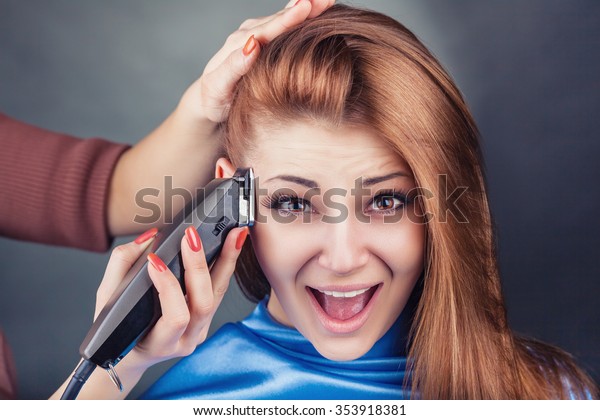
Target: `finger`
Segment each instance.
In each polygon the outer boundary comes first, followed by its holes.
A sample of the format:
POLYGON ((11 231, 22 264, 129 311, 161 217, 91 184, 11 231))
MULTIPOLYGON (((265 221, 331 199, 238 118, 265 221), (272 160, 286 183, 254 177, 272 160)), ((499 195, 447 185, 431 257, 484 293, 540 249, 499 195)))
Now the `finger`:
POLYGON ((192 324, 213 314, 213 289, 211 281, 211 276, 202 245, 201 239, 195 227, 189 226, 186 230, 181 242, 181 249, 183 262, 185 269, 185 280, 188 304, 189 305, 192 324))
POLYGON ((301 0, 300 2, 280 13, 273 15, 273 17, 260 25, 252 28, 256 38, 262 44, 268 43, 276 37, 289 30, 306 20, 310 13, 312 8, 311 2, 308 0, 301 0))
POLYGON ((283 9, 269 16, 256 19, 249 19, 243 22, 239 29, 230 35, 227 39, 223 47, 211 60, 206 68, 213 69, 217 63, 224 60, 224 56, 230 52, 233 48, 239 48, 242 42, 245 42, 249 34, 254 34, 261 43, 265 44, 269 42, 277 36, 304 21, 308 15, 312 7, 309 0, 303 0, 287 8, 283 9))
POLYGON ((250 19, 244 22, 239 30, 230 35, 224 45, 211 59, 205 67, 202 77, 198 80, 203 114, 210 120, 217 123, 225 120, 228 114, 234 87, 241 77, 247 73, 258 57, 261 44, 266 44, 279 35, 303 22, 310 14, 315 15, 320 14, 332 0, 318 0, 318 11, 312 11, 312 3, 308 0, 301 0, 267 18, 259 19, 250 19), (245 42, 244 48, 241 43, 245 42))
POLYGON ((272 16, 264 16, 262 17, 246 19, 239 27, 239 30, 249 30, 259 25, 272 18, 272 16))
MULTIPOLYGON (((187 277, 188 269, 186 265, 186 288, 189 280, 192 285, 192 289, 188 291, 188 302, 190 306, 191 320, 187 330, 181 340, 186 341, 188 347, 193 347, 201 343, 205 338, 212 319, 220 304, 229 284, 230 274, 223 278, 224 273, 218 270, 215 273, 214 266, 208 277, 203 270, 209 270, 204 263, 200 262, 201 272, 199 273, 192 272, 192 276, 187 277), (207 277, 209 279, 200 287, 197 286, 200 282, 204 282, 207 277), (193 274, 197 274, 199 278, 192 278, 193 274), (201 292, 204 296, 197 296, 201 292)), ((223 258, 233 258, 233 268, 240 252, 236 247, 236 242, 240 229, 235 229, 230 231, 226 239, 217 262, 223 258)), ((182 244, 182 252, 193 252, 187 241, 182 244)))
POLYGON ((307 19, 311 19, 321 14, 326 10, 330 8, 335 2, 335 0, 311 0, 312 7, 307 19))
POLYGON ((298 2, 298 0, 290 0, 285 7, 281 10, 271 15, 255 18, 251 18, 246 20, 240 25, 239 29, 244 30, 249 30, 266 22, 273 19, 273 18, 282 14, 287 10, 295 6, 298 2))
POLYGON ((236 266, 237 261, 244 243, 248 235, 249 231, 248 227, 234 229, 230 232, 226 240, 221 253, 211 269, 211 273, 215 303, 219 305, 227 289, 236 266))
POLYGON ((162 260, 156 254, 150 253, 148 256, 148 272, 157 291, 162 311, 162 315, 148 336, 148 341, 153 343, 153 347, 166 349, 174 347, 184 332, 189 322, 190 317, 186 301, 178 281, 162 260))
POLYGON ((146 231, 133 241, 125 244, 120 245, 114 248, 109 259, 103 278, 97 292, 96 310, 101 309, 117 287, 121 282, 131 267, 143 253, 158 233, 158 228, 153 228, 146 231))
POLYGON ((256 34, 259 27, 263 32, 266 27, 265 33, 260 32, 257 36, 257 39, 264 44, 269 42, 277 36, 300 23, 309 17, 315 17, 331 6, 335 0, 297 0, 288 2, 285 8, 272 15, 260 18, 248 19, 241 24, 238 30, 230 35, 223 46, 211 59, 205 67, 204 74, 213 71, 217 66, 223 62, 233 49, 240 48, 243 42, 245 42, 249 34, 256 34), (312 4, 315 3, 316 7, 312 4))
POLYGON ((201 343, 204 339, 213 316, 216 310, 214 306, 213 291, 213 287, 211 281, 211 276, 204 252, 201 239, 195 227, 191 226, 186 229, 184 237, 182 238, 181 247, 183 262, 185 269, 185 279, 188 305, 190 313, 190 321, 186 330, 181 339, 184 346, 188 348, 192 348, 201 343))
POLYGON ((272 15, 253 19, 248 19, 240 25, 239 29, 250 30, 271 20, 282 14, 300 3, 300 1, 304 1, 311 4, 311 10, 308 16, 308 18, 316 17, 332 6, 336 0, 290 0, 283 9, 272 15))

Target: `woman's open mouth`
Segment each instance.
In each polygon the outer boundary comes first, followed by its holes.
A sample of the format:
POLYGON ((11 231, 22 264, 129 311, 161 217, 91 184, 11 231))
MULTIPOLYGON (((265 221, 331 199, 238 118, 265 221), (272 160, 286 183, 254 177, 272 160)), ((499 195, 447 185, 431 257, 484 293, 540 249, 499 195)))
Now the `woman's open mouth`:
POLYGON ((311 302, 316 311, 319 318, 324 327, 330 331, 336 333, 350 333, 360 328, 367 320, 371 308, 376 300, 382 285, 381 283, 374 286, 348 291, 339 291, 321 290, 310 287, 306 287, 311 302))

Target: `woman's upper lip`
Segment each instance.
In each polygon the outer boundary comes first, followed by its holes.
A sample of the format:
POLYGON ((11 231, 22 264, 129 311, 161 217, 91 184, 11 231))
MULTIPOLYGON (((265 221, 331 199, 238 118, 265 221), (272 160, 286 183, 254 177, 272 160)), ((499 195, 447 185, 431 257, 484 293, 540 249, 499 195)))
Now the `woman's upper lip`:
POLYGON ((369 289, 376 286, 378 286, 383 283, 381 282, 373 284, 365 284, 361 283, 357 284, 352 284, 344 285, 338 284, 327 286, 307 286, 313 289, 323 292, 323 291, 334 292, 345 292, 358 291, 364 289, 369 289))

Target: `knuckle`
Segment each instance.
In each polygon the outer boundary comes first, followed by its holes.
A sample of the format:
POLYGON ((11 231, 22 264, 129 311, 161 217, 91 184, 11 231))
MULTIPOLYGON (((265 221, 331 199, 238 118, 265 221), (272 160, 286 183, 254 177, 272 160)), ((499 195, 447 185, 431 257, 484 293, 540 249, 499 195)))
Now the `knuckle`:
POLYGON ((206 339, 208 335, 208 328, 203 328, 199 333, 196 338, 196 346, 197 346, 204 342, 206 339))
POLYGON ((236 31, 227 36, 225 44, 229 44, 233 42, 234 42, 234 38, 237 31, 236 31))
POLYGON ((175 316, 170 317, 167 321, 167 323, 170 329, 178 331, 184 330, 188 325, 190 320, 190 316, 189 313, 182 313, 175 316))
POLYGON ((229 35, 226 39, 226 44, 236 44, 240 43, 242 39, 246 36, 247 32, 246 31, 242 29, 238 29, 229 35))
POLYGON ((185 357, 191 355, 195 350, 196 346, 193 343, 187 344, 188 343, 181 345, 179 352, 178 352, 180 356, 185 357))
POLYGON ((163 348, 162 348, 157 352, 156 356, 160 359, 165 360, 171 358, 176 355, 175 351, 175 347, 171 346, 167 346, 163 348))
POLYGON ((212 296, 208 296, 202 301, 195 304, 193 308, 194 314, 197 318, 202 318, 207 316, 211 314, 213 310, 214 306, 214 302, 213 301, 212 296))
MULTIPOLYGON (((174 279, 167 279, 170 281, 161 282, 163 283, 160 289, 159 288, 159 293, 168 293, 169 296, 174 296, 183 293, 180 285, 178 281, 174 279)), ((166 273, 161 273, 164 274, 166 273)))
POLYGON ((120 245, 116 247, 115 247, 111 253, 111 259, 124 262, 129 262, 131 258, 131 254, 128 249, 125 245, 120 245))
MULTIPOLYGON (((239 77, 238 60, 235 59, 239 57, 234 57, 234 54, 229 55, 223 63, 224 67, 230 77, 235 77, 235 78, 239 77)), ((224 86, 223 85, 219 86, 215 86, 214 89, 215 94, 220 98, 225 98, 229 97, 229 93, 224 91, 224 86)))
POLYGON ((250 28, 256 25, 257 19, 251 18, 244 20, 240 26, 239 27, 240 30, 250 28))
POLYGON ((215 296, 219 297, 223 297, 227 291, 228 289, 229 283, 227 282, 226 284, 218 286, 214 288, 214 292, 215 296))
POLYGON ((190 261, 188 261, 186 267, 186 271, 192 271, 202 273, 208 272, 208 268, 206 262, 204 258, 200 256, 199 256, 195 258, 194 258, 190 261))
MULTIPOLYGON (((219 88, 216 83, 210 83, 204 79, 203 84, 204 82, 203 88, 201 91, 201 95, 204 99, 204 102, 210 107, 222 107, 224 102, 228 95, 219 88)), ((227 57, 226 62, 231 67, 231 61, 227 57)), ((221 77, 220 75, 216 77, 221 77)))
POLYGON ((240 255, 240 252, 236 251, 230 251, 225 257, 228 266, 231 266, 231 268, 232 273, 234 268, 240 255))

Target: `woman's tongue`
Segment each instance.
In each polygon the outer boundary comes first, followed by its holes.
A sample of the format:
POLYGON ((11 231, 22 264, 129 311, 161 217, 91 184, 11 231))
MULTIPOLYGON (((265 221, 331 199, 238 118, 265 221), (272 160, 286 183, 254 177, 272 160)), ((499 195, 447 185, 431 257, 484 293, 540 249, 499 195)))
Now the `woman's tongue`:
POLYGON ((361 312, 367 304, 375 291, 375 287, 373 287, 365 292, 353 297, 336 297, 329 295, 327 295, 315 289, 311 289, 317 301, 326 313, 332 318, 340 320, 346 320, 361 312))

